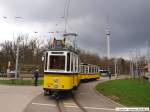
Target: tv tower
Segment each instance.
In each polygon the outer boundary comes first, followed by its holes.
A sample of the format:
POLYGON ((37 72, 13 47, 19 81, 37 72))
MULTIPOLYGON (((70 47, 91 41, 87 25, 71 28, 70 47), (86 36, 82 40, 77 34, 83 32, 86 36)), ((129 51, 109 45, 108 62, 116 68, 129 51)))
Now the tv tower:
POLYGON ((107 45, 107 58, 110 59, 110 30, 109 19, 109 15, 107 18, 106 33, 107 45))
POLYGON ((109 20, 109 16, 107 16, 106 30, 106 38, 107 52, 107 68, 109 75, 110 73, 110 66, 109 62, 110 56, 110 29, 109 20))

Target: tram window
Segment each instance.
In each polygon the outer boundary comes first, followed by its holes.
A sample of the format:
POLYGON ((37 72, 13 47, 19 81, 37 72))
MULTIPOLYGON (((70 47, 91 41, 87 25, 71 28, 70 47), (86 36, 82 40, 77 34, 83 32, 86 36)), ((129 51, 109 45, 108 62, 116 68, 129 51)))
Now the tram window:
POLYGON ((84 66, 84 72, 86 75, 86 66, 84 66))
POLYGON ((76 55, 75 57, 75 72, 79 71, 78 70, 78 60, 76 55))
POLYGON ((96 67, 94 67, 94 73, 96 73, 96 67))
POLYGON ((83 66, 80 66, 80 73, 83 73, 83 66))
POLYGON ((90 75, 92 72, 92 68, 93 67, 89 66, 89 71, 90 75))
POLYGON ((50 56, 50 64, 49 69, 63 70, 65 70, 65 56, 50 56))
POLYGON ((73 72, 77 72, 75 71, 75 67, 76 59, 74 53, 73 56, 73 72))
POLYGON ((74 58, 72 53, 71 64, 71 71, 73 71, 73 60, 74 58))
POLYGON ((84 71, 84 66, 82 66, 81 70, 82 68, 82 73, 84 73, 85 69, 84 71))
POLYGON ((76 67, 78 73, 79 70, 78 61, 78 56, 76 62, 76 66, 77 68, 76 67))
POLYGON ((67 53, 67 71, 70 71, 70 53, 67 53))
POLYGON ((80 66, 80 62, 78 57, 78 71, 80 71, 81 67, 80 66))
POLYGON ((98 72, 98 68, 96 66, 96 74, 98 72))
POLYGON ((76 56, 74 54, 74 72, 76 72, 76 56))
POLYGON ((80 66, 80 73, 83 73, 83 68, 84 67, 80 66))
POLYGON ((92 66, 92 73, 94 73, 94 66, 92 66))
POLYGON ((45 60, 45 70, 47 70, 47 63, 48 53, 46 51, 45 60))
POLYGON ((84 73, 84 68, 81 64, 80 69, 81 73, 84 73))
POLYGON ((88 66, 86 66, 86 72, 88 75, 88 66))

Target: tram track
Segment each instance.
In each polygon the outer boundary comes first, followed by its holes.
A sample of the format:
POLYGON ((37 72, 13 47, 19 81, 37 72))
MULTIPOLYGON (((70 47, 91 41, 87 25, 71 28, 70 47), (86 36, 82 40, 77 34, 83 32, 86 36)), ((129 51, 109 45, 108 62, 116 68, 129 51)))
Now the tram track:
POLYGON ((80 104, 76 98, 77 97, 73 96, 73 100, 80 109, 81 110, 83 111, 81 112, 87 112, 85 108, 82 106, 80 104))
POLYGON ((72 105, 65 105, 65 103, 64 103, 66 100, 62 98, 63 99, 57 99, 55 100, 56 106, 58 112, 70 112, 70 108, 71 109, 75 110, 72 112, 87 112, 87 110, 82 106, 80 104, 76 98, 76 97, 72 95, 73 96, 68 99, 73 103, 71 104, 75 104, 71 106, 72 105))
POLYGON ((56 105, 58 112, 66 112, 64 105, 62 101, 63 100, 57 99, 56 100, 56 105))

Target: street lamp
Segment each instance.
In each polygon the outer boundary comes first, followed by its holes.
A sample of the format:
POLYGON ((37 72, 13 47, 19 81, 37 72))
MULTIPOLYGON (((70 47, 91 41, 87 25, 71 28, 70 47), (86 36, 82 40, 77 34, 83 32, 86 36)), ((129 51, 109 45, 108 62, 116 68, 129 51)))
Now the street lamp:
MULTIPOLYGON (((19 44, 21 40, 20 35, 17 39, 17 49, 16 60, 15 73, 15 79, 17 79, 18 70, 18 66, 19 56, 19 44)), ((20 16, 16 17, 14 18, 16 19, 22 19, 22 17, 18 17, 20 16)))
POLYGON ((18 66, 19 54, 19 49, 20 37, 18 37, 17 40, 17 49, 16 60, 15 73, 15 79, 17 79, 18 70, 18 66))
POLYGON ((114 61, 115 67, 115 78, 117 78, 117 74, 118 76, 117 71, 117 59, 115 57, 114 61))
MULTIPOLYGON (((15 72, 15 79, 17 79, 18 67, 19 53, 19 44, 21 39, 20 36, 17 38, 17 50, 16 59, 15 72)), ((14 18, 15 20, 17 19, 21 19, 23 18, 19 16, 15 16, 14 18)), ((8 19, 8 17, 4 16, 3 17, 4 19, 8 19)), ((14 31, 13 33, 13 39, 14 37, 14 31)))

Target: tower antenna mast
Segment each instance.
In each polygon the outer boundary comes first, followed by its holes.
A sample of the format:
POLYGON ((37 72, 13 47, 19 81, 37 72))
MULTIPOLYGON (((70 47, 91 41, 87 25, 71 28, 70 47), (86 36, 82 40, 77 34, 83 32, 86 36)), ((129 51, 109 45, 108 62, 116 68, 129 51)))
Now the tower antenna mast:
MULTIPOLYGON (((107 52, 107 61, 108 59, 107 64, 107 70, 110 72, 109 62, 110 56, 110 29, 109 18, 109 14, 107 17, 106 30, 106 38, 107 52)), ((110 74, 111 73, 109 73, 109 74, 110 74)))
POLYGON ((110 27, 109 20, 109 16, 107 16, 107 23, 106 28, 106 32, 107 46, 107 58, 110 59, 110 27))
POLYGON ((68 22, 69 12, 70 0, 66 0, 65 4, 64 13, 65 26, 65 29, 64 31, 66 34, 67 30, 67 26, 68 22))

